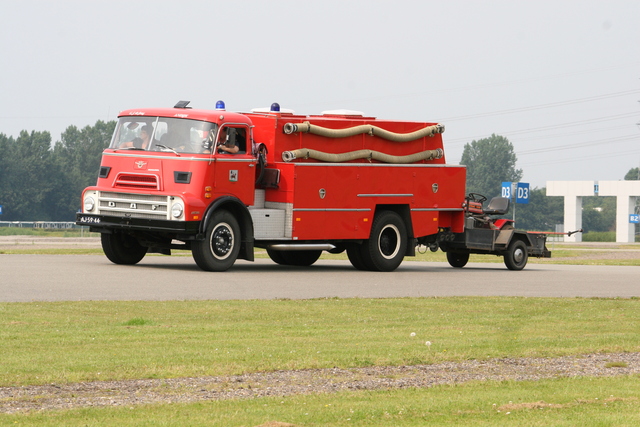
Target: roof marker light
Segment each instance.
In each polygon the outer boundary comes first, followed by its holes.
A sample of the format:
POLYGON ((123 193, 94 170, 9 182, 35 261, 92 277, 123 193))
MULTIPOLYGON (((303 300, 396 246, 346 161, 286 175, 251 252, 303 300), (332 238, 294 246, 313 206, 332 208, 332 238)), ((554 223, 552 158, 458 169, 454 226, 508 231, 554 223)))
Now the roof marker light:
POLYGON ((216 104, 215 108, 218 110, 225 110, 226 108, 224 101, 220 100, 216 102, 216 104))
POLYGON ((280 112, 280 105, 277 103, 272 103, 270 109, 271 112, 280 112))

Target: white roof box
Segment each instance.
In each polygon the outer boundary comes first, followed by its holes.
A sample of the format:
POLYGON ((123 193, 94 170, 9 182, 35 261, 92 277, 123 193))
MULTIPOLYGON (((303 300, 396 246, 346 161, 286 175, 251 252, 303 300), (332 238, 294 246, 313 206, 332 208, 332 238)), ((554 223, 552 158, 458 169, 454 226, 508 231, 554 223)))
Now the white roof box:
POLYGON ((328 110, 324 111, 320 114, 330 116, 360 116, 360 117, 364 116, 364 113, 359 111, 344 109, 338 109, 334 110, 328 110))

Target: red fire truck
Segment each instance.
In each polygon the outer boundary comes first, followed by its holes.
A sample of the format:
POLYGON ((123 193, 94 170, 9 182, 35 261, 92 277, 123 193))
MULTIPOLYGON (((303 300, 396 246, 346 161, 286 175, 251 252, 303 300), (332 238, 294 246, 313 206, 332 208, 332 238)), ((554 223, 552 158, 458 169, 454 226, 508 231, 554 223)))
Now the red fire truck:
POLYGON ((384 121, 349 110, 327 111, 320 115, 301 116, 281 109, 278 104, 248 113, 228 112, 220 100, 215 110, 193 109, 183 100, 172 108, 128 110, 121 112, 110 146, 104 151, 96 185, 83 190, 83 209, 75 222, 101 234, 102 247, 109 260, 117 264, 136 264, 151 252, 170 254, 172 249, 189 249, 199 268, 209 271, 226 271, 238 258, 253 261, 255 248, 264 248, 272 260, 281 265, 310 266, 325 252, 338 253, 345 251, 352 265, 359 270, 394 271, 406 256, 415 256, 417 246, 444 250, 452 267, 463 267, 472 253, 503 255, 508 268, 519 271, 526 265, 528 256, 550 256, 543 236, 514 230, 508 220, 492 220, 491 214, 505 214, 509 200, 496 198, 485 211, 480 195, 465 196, 465 166, 446 165, 441 134, 445 127, 435 123, 384 121))

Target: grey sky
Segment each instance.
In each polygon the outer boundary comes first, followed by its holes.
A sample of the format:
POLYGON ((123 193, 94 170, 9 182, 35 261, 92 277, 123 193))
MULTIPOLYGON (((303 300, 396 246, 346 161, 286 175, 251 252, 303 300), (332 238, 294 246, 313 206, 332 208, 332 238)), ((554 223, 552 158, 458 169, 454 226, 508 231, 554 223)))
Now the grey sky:
POLYGON ((507 137, 514 145, 524 181, 543 188, 547 180, 620 180, 630 168, 640 166, 640 40, 640 0, 577 1, 351 1, 345 0, 271 1, 116 1, 2 1, 0 35, 0 133, 17 137, 21 130, 49 130, 55 142, 68 125, 84 126, 115 118, 118 112, 127 108, 173 106, 177 100, 190 100, 195 108, 213 108, 217 99, 224 99, 229 110, 244 111, 276 102, 303 115, 339 108, 359 110, 382 119, 436 121, 445 124, 445 152, 449 163, 459 163, 464 144, 496 133, 507 137))

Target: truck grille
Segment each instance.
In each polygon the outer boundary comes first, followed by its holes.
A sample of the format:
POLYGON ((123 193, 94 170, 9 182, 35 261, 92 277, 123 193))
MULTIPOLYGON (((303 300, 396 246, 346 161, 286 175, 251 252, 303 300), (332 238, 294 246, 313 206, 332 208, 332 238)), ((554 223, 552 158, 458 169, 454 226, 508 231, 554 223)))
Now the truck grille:
POLYGON ((169 196, 124 193, 114 192, 100 192, 99 199, 99 213, 105 215, 121 217, 168 220, 169 219, 169 196))
POLYGON ((158 177, 155 175, 129 174, 121 174, 117 176, 114 185, 115 188, 143 189, 148 189, 159 190, 159 184, 158 177))

